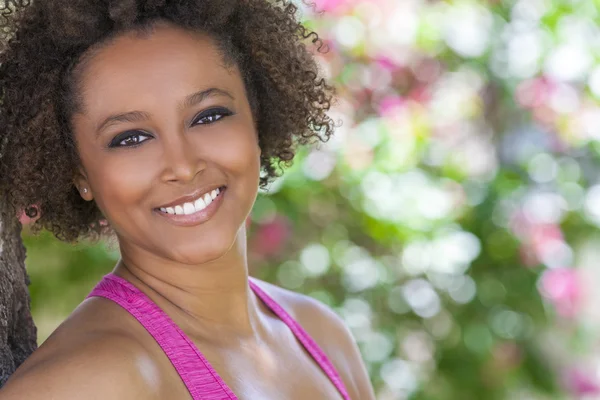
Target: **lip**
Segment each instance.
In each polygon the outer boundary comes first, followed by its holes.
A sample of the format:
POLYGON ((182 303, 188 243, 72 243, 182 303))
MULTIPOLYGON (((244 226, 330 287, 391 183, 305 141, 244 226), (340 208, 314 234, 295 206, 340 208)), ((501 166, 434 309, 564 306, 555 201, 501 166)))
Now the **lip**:
POLYGON ((196 190, 192 193, 188 195, 183 196, 169 203, 156 207, 156 209, 171 207, 174 207, 178 205, 182 205, 183 203, 190 202, 192 203, 199 198, 207 193, 209 193, 216 189, 222 190, 227 186, 223 185, 219 186, 220 185, 211 185, 213 186, 208 186, 196 190))
MULTIPOLYGON (((207 207, 202 210, 192 214, 184 215, 171 214, 160 211, 160 209, 154 209, 154 212, 174 225, 187 227, 199 225, 207 221, 212 218, 222 204, 224 196, 226 195, 227 190, 227 186, 221 186, 219 195, 207 207)), ((188 196, 184 199, 190 199, 193 197, 188 196)), ((170 203, 173 204, 183 204, 181 203, 170 203)), ((202 194, 198 191, 198 195, 202 194)))

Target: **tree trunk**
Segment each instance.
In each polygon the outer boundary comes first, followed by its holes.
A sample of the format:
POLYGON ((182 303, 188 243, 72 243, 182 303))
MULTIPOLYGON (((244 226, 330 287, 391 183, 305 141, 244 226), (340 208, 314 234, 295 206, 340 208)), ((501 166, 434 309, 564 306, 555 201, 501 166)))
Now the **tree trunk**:
POLYGON ((21 225, 14 213, 10 213, 8 206, 0 200, 0 388, 15 370, 37 347, 37 330, 33 322, 30 311, 30 298, 28 290, 29 279, 25 269, 25 249, 20 238, 21 225))

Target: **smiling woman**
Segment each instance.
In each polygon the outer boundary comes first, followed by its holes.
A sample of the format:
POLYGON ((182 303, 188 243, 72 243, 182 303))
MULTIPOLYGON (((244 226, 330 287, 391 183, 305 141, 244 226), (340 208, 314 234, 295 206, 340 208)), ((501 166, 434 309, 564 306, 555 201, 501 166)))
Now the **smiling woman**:
POLYGON ((278 288, 248 276, 245 221, 253 206, 259 188, 276 175, 277 164, 292 161, 296 145, 329 138, 334 128, 327 114, 334 90, 320 78, 315 62, 302 40, 309 38, 318 45, 317 36, 296 21, 296 7, 286 2, 259 0, 225 1, 160 1, 36 0, 11 2, 4 10, 4 46, 0 58, 2 101, 0 105, 0 189, 16 212, 23 208, 38 216, 33 229, 47 229, 66 241, 112 234, 118 239, 122 258, 64 323, 21 365, 0 393, 0 399, 236 399, 371 399, 374 395, 357 348, 347 328, 333 312, 316 300, 278 288))

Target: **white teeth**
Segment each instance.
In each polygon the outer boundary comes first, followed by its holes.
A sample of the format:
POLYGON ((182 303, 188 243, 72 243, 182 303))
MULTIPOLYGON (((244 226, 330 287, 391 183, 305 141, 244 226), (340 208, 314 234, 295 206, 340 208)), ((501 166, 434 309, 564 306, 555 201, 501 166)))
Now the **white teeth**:
POLYGON ((187 215, 192 214, 196 212, 194 205, 191 203, 187 202, 183 204, 184 213, 187 215))
POLYGON ((185 215, 194 214, 192 213, 198 212, 204 209, 222 192, 218 188, 197 199, 194 203, 188 202, 182 205, 178 205, 173 207, 161 207, 160 209, 162 212, 170 214, 185 215))
POLYGON ((204 209, 206 206, 206 205, 202 198, 200 198, 195 201, 194 206, 196 211, 200 211, 204 209))

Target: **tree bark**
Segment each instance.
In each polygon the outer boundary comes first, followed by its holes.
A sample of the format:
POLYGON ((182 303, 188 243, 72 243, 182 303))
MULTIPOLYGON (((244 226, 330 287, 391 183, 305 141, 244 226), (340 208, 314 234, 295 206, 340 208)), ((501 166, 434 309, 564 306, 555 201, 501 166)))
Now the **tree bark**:
POLYGON ((21 225, 14 213, 9 212, 9 206, 0 200, 0 388, 16 369, 37 347, 37 331, 30 312, 30 296, 28 290, 29 278, 26 272, 24 261, 26 252, 20 237, 21 225))

